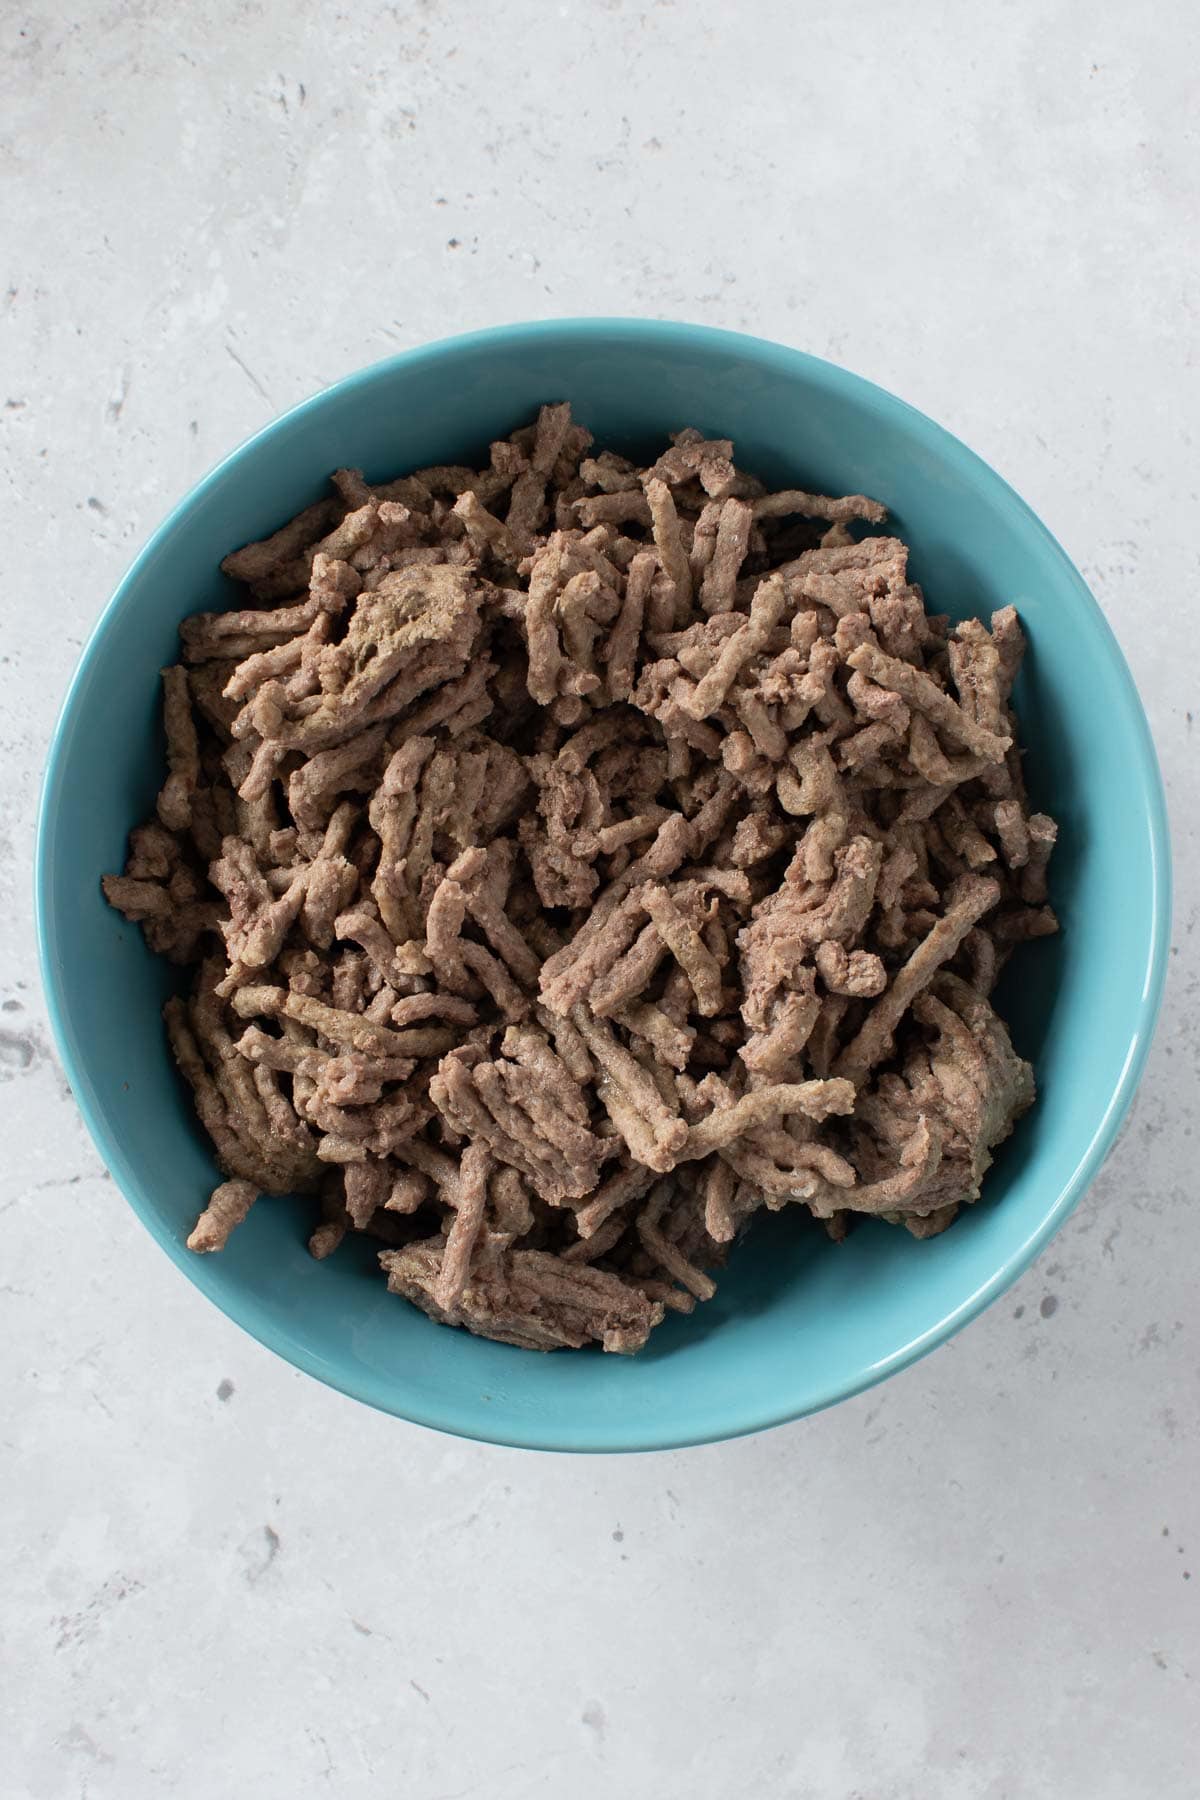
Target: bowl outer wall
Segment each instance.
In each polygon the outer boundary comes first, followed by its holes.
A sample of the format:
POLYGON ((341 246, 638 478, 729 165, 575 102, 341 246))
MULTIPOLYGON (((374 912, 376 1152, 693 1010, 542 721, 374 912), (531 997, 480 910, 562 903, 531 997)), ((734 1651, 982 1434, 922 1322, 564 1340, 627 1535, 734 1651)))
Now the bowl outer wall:
POLYGON ((66 1072, 98 1150, 140 1218, 187 1276, 233 1319, 294 1364, 350 1395, 415 1422, 485 1440, 537 1448, 598 1451, 667 1448, 744 1434, 810 1413, 870 1386, 936 1347, 1006 1289, 1065 1220, 1110 1147, 1144 1066, 1162 991, 1169 931, 1169 852, 1162 786, 1147 723, 1118 645, 1079 573, 1026 505, 988 466, 932 421, 860 377, 791 349, 715 329, 636 320, 570 320, 499 328, 405 353, 347 378, 264 428, 203 480, 160 527, 122 581, 84 651, 55 729, 43 790, 36 863, 39 949, 49 1013, 66 1072), (445 1330, 387 1294, 366 1244, 355 1241, 324 1265, 306 1255, 307 1208, 263 1199, 220 1257, 195 1257, 183 1241, 215 1177, 211 1155, 165 1049, 158 1009, 176 979, 99 895, 98 873, 121 867, 128 827, 149 813, 163 771, 157 669, 174 659, 178 619, 232 598, 215 565, 229 547, 266 533, 322 491, 328 469, 348 463, 375 479, 432 461, 471 461, 545 400, 568 397, 601 444, 645 452, 683 423, 735 439, 739 461, 773 481, 883 498, 933 609, 964 617, 1015 602, 1031 636, 1017 697, 1032 795, 1063 827, 1051 883, 1064 934, 1022 950, 1007 972, 1001 1005, 1038 1073, 1040 1102, 998 1156, 982 1201, 943 1236, 922 1244, 880 1223, 863 1225, 836 1251, 792 1213, 765 1219, 738 1248, 715 1299, 689 1318, 670 1318, 639 1356, 533 1355, 445 1330))

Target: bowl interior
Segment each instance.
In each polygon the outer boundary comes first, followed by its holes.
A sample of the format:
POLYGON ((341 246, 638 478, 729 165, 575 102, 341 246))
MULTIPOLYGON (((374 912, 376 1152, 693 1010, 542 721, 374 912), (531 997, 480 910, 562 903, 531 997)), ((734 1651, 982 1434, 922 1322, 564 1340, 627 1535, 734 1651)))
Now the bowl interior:
POLYGON ((798 353, 712 330, 637 322, 581 322, 501 329, 412 353, 355 376, 276 422, 230 458, 180 505, 134 565, 88 647, 65 706, 44 789, 38 872, 44 977, 67 1072, 102 1155, 145 1223, 195 1283, 237 1321, 297 1365, 366 1401, 416 1421, 497 1441, 570 1449, 651 1448, 731 1436, 810 1411, 868 1385, 937 1343, 1009 1284, 1065 1216, 1099 1163, 1132 1093, 1152 1028, 1165 953, 1167 872, 1162 800, 1153 750, 1130 677, 1097 607, 1061 550, 1004 482, 939 427, 870 384, 798 353), (1062 825, 1051 885, 1064 933, 1021 951, 1006 974, 1001 1001, 1019 1048, 1035 1062, 1040 1102, 999 1156, 980 1203, 943 1236, 922 1244, 881 1224, 862 1225, 835 1249, 797 1212, 760 1221, 736 1252, 712 1303, 666 1324, 634 1360, 586 1352, 539 1357, 437 1327, 386 1291, 368 1244, 355 1242, 321 1265, 307 1256, 308 1206, 264 1199, 219 1257, 192 1257, 183 1240, 215 1178, 213 1161, 165 1047, 159 1009, 173 977, 99 895, 98 875, 122 867, 127 828, 148 814, 162 773, 158 670, 175 656, 176 626, 184 614, 230 601, 216 564, 228 549, 272 529, 318 495, 331 468, 358 465, 374 480, 433 461, 471 461, 545 400, 567 397, 602 445, 648 453, 685 423, 734 439, 739 462, 770 480, 830 492, 865 491, 887 503, 932 608, 961 617, 1016 603, 1031 641, 1017 694, 1031 793, 1062 825))

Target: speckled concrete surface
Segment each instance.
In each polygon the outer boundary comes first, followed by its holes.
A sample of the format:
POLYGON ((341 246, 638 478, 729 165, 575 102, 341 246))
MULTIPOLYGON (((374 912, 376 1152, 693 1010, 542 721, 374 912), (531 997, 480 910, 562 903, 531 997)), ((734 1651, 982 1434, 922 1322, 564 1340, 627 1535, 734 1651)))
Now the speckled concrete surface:
POLYGON ((1198 166, 1191 81, 1200 46, 1192 7, 869 5, 430 3, 321 8, 309 0, 17 4, 3 9, 2 536, 0 899, 0 1299, 5 1371, 0 1792, 6 1800, 536 1799, 541 1796, 786 1800, 1193 1800, 1200 1791, 1200 1515, 1196 1002, 1200 971, 1195 634, 1198 166), (1008 1298, 933 1359, 834 1413, 753 1441, 659 1458, 572 1461, 458 1444, 373 1415, 289 1370, 212 1311, 154 1248, 103 1174, 55 1065, 38 996, 29 900, 34 799, 53 712, 81 643, 128 558, 171 503, 227 448, 285 406, 361 363, 459 327, 588 310, 682 316, 749 329, 826 354, 901 392, 978 447, 1032 501, 1092 581, 1130 659, 1153 720, 1172 800, 1179 886, 1172 984, 1150 1070, 1124 1141, 1060 1240, 1008 1298))

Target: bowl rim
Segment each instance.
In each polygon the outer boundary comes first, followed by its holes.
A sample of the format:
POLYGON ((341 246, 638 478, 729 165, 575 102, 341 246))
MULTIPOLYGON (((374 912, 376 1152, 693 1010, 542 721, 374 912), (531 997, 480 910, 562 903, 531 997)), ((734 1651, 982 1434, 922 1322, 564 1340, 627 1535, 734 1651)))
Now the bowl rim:
POLYGON ((1162 1001, 1171 927, 1171 855, 1164 785, 1145 709, 1114 632, 1079 571, 1048 528, 1002 476, 951 432, 888 390, 826 359, 754 335, 680 321, 618 316, 575 316, 497 325, 419 345, 353 371, 267 422, 230 451, 175 504, 131 562, 87 637, 63 698, 49 743, 37 815, 33 886, 39 966, 52 1033, 68 1082, 96 1148, 138 1218, 186 1277, 231 1320, 273 1352, 334 1389, 403 1420, 461 1437, 515 1448, 600 1453, 677 1449, 745 1436, 811 1415, 876 1385, 933 1351, 973 1320, 1021 1275, 1063 1224, 1097 1174, 1125 1118, 1143 1073, 1162 1001), (926 447, 954 455, 976 479, 983 481, 1075 589, 1129 710, 1139 785, 1149 827, 1151 904, 1140 1000, 1122 1070, 1092 1134, 1077 1154, 1074 1170, 1038 1224, 985 1281, 931 1326, 869 1367, 831 1381, 803 1401, 759 1407, 719 1403, 691 1427, 677 1430, 620 1425, 605 1429, 513 1416, 488 1430, 457 1417, 456 1403, 425 1403, 419 1394, 394 1393, 380 1380, 343 1378, 310 1350, 260 1314, 256 1300, 214 1291, 194 1256, 157 1214, 91 1093, 91 1084, 74 1044, 70 1002, 57 962, 62 929, 51 902, 51 825, 63 790, 69 729, 99 647, 144 569, 192 508, 247 454, 285 433, 296 419, 339 398, 364 393, 391 371, 452 360, 467 349, 496 352, 535 340, 571 342, 599 333, 633 344, 714 351, 744 357, 783 375, 800 375, 888 416, 926 447))

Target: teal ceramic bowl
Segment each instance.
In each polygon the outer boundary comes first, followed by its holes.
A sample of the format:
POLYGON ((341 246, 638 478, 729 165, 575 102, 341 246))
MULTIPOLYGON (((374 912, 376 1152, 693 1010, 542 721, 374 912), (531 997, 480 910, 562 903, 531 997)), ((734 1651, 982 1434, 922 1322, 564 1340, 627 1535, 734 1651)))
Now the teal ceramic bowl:
POLYGON ((1007 1288, 1059 1229, 1097 1171, 1128 1107, 1145 1060, 1162 988, 1169 924, 1169 855, 1162 788, 1147 724, 1118 646, 1082 579, 1047 530, 997 474, 932 421, 855 375, 790 349, 721 331, 647 321, 581 320, 505 327, 408 352, 346 379, 265 428, 202 481, 158 530, 120 585, 87 646, 63 707, 46 770, 37 855, 37 899, 43 978, 63 1064, 99 1152, 139 1217, 187 1277, 231 1318, 296 1366, 350 1395, 406 1419, 465 1436, 536 1448, 597 1451, 661 1449, 745 1434, 816 1411, 880 1381, 946 1340, 1007 1288), (192 1256, 183 1240, 216 1176, 211 1154, 169 1058, 159 1015, 172 975, 100 896, 100 873, 121 867, 127 829, 150 811, 162 771, 158 669, 174 657, 178 620, 231 599, 217 562, 230 547, 264 534, 320 494, 328 470, 351 464, 375 480, 426 463, 472 460, 545 401, 566 397, 603 444, 646 453, 684 423, 735 440, 739 462, 778 484, 879 496, 889 508, 933 609, 961 617, 1016 603, 1032 644, 1017 690, 1032 796, 1062 824, 1051 888, 1065 929, 1014 958, 1002 997, 1019 1048, 1034 1062, 1041 1096, 988 1175, 984 1199, 943 1236, 923 1243, 878 1222, 833 1247, 798 1212, 762 1220, 738 1249, 712 1303, 664 1325, 639 1357, 523 1352, 439 1327, 386 1291, 367 1243, 353 1243, 320 1265, 306 1255, 307 1206, 264 1199, 220 1256, 192 1256))

